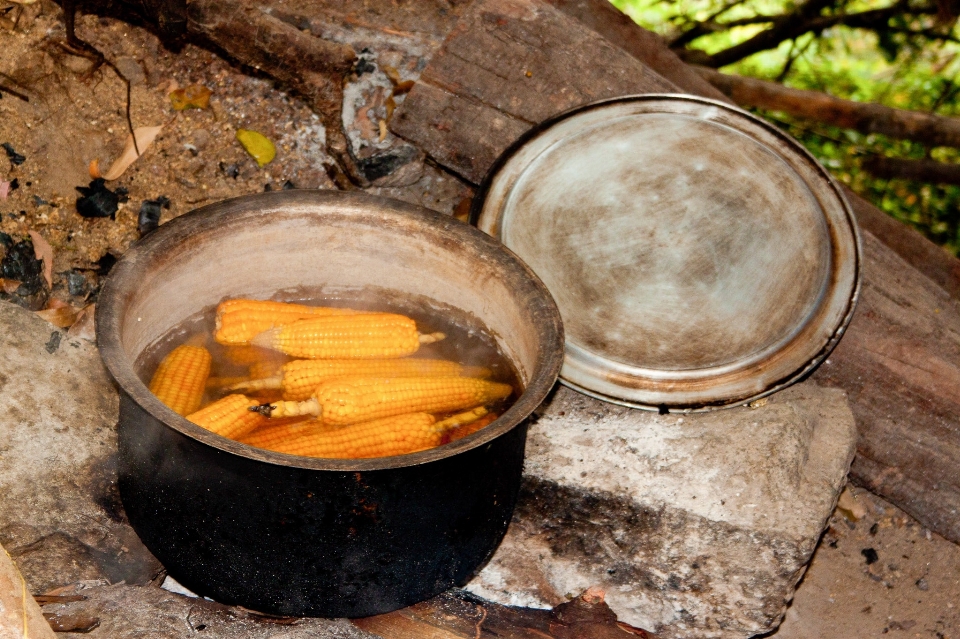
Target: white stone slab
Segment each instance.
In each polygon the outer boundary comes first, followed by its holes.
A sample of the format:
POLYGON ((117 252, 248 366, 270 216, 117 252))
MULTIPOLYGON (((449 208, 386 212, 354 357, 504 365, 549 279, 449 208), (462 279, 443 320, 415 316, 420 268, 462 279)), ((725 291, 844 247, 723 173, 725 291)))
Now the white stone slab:
POLYGON ((505 542, 467 590, 504 604, 551 607, 594 585, 607 590, 607 601, 622 621, 660 633, 664 637, 746 638, 777 627, 841 490, 855 450, 856 428, 843 392, 805 382, 750 406, 692 415, 660 415, 604 403, 562 387, 541 409, 539 420, 530 428, 524 484, 518 508, 505 542))

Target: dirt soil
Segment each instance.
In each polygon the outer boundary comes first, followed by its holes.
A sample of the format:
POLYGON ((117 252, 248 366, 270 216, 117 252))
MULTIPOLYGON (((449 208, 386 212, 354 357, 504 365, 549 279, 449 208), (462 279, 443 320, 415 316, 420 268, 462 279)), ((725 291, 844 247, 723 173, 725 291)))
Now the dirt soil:
MULTIPOLYGON (((15 243, 36 232, 53 248, 53 285, 28 298, 0 285, 0 295, 39 309, 57 299, 79 309, 95 301, 100 277, 139 236, 138 217, 143 202, 165 196, 170 207, 161 209, 161 223, 195 208, 227 198, 284 187, 332 189, 324 130, 317 116, 306 105, 265 78, 235 66, 214 53, 189 44, 177 54, 164 49, 152 34, 114 19, 82 15, 78 20, 78 35, 93 44, 132 81, 131 117, 135 126, 164 126, 155 143, 119 179, 106 184, 111 191, 127 190, 114 218, 83 218, 76 211, 77 187, 89 186, 91 160, 105 170, 120 153, 128 134, 125 112, 125 86, 112 69, 63 50, 62 11, 48 0, 25 5, 0 0, 0 84, 28 97, 28 102, 10 93, 0 93, 0 142, 10 145, 7 153, 0 152, 0 229, 15 243), (277 159, 262 167, 237 143, 236 132, 239 128, 256 130, 276 143, 277 159), (171 89, 198 83, 213 91, 209 109, 174 111, 169 96, 171 89)), ((781 639, 893 636, 960 638, 960 548, 932 534, 903 512, 864 490, 848 491, 833 517, 783 626, 774 636, 781 639)), ((472 194, 470 186, 428 164, 421 178, 411 186, 368 189, 373 193, 396 197, 447 213, 462 212, 464 199, 472 194)), ((0 258, 9 250, 0 243, 0 258)))
MULTIPOLYGON (((18 241, 31 230, 40 234, 54 249, 53 296, 77 306, 95 298, 98 272, 102 274, 104 255, 120 256, 138 237, 138 216, 143 201, 166 197, 170 207, 161 209, 161 223, 198 207, 232 197, 279 188, 335 188, 326 169, 333 162, 327 154, 324 127, 306 104, 276 87, 273 81, 233 66, 214 53, 189 44, 176 54, 165 49, 153 34, 115 19, 86 15, 78 16, 76 34, 96 47, 131 80, 131 118, 135 127, 164 126, 154 144, 118 179, 105 184, 111 190, 126 189, 126 201, 120 203, 116 218, 83 218, 76 212, 77 188, 89 186, 89 164, 96 159, 104 172, 120 153, 128 136, 125 85, 113 70, 63 49, 65 35, 60 7, 46 0, 23 6, 0 0, 0 84, 29 97, 29 103, 0 91, 0 143, 6 143, 26 160, 14 165, 0 150, 0 180, 16 185, 4 199, 0 190, 0 230, 18 241), (236 139, 237 129, 256 130, 276 144, 276 159, 261 168, 236 139), (174 111, 169 96, 172 89, 200 83, 212 91, 209 108, 174 111), (80 295, 70 295, 65 279, 72 269, 90 282, 80 295)), ((368 192, 402 199, 450 214, 473 189, 433 166, 425 166, 423 176, 411 186, 370 188, 368 192)))

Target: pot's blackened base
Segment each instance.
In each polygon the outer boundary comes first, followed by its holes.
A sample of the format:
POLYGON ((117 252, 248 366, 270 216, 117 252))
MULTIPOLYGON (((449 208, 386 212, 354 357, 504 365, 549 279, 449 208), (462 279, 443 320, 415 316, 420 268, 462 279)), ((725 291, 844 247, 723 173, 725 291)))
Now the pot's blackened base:
POLYGON ((488 443, 454 456, 415 466, 359 472, 301 469, 245 458, 198 442, 158 422, 122 393, 119 434, 119 488, 130 522, 145 543, 178 582, 197 593, 222 602, 280 615, 339 617, 360 617, 392 611, 431 597, 451 587, 464 584, 489 557, 504 535, 516 500, 522 472, 526 422, 488 443))

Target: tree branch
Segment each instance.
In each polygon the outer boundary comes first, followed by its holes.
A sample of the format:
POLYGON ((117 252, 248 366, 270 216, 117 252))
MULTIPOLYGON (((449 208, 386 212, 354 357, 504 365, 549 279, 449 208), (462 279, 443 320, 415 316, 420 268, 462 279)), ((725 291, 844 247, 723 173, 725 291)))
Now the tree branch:
POLYGON ((960 148, 960 119, 893 108, 871 103, 864 103, 841 99, 824 93, 794 89, 772 82, 723 73, 705 67, 694 67, 699 74, 739 105, 784 112, 793 116, 858 131, 865 134, 878 133, 894 138, 913 140, 929 146, 945 146, 960 148))
POLYGON ((881 156, 871 156, 864 159, 862 163, 863 169, 876 177, 884 179, 906 179, 925 183, 948 184, 960 185, 960 164, 949 164, 927 159, 915 160, 892 158, 881 156))
POLYGON ((839 25, 872 30, 884 29, 895 32, 902 32, 938 40, 953 40, 950 34, 931 29, 912 30, 887 25, 891 18, 899 15, 920 16, 937 14, 938 7, 934 4, 911 8, 906 0, 901 0, 890 7, 868 10, 850 14, 841 12, 833 15, 821 15, 820 11, 830 5, 830 0, 810 0, 796 12, 777 16, 761 15, 723 22, 706 21, 687 31, 671 43, 672 49, 682 46, 701 36, 739 26, 768 23, 772 26, 745 41, 711 55, 696 51, 677 52, 688 61, 715 68, 731 64, 758 52, 774 48, 784 41, 797 38, 809 32, 818 33, 828 28, 839 25))

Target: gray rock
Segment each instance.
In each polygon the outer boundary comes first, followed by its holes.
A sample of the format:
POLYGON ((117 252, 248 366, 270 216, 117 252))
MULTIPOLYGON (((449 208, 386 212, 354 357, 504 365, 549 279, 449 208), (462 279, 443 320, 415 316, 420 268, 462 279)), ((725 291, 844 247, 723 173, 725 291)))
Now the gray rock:
POLYGON ((115 463, 118 396, 101 363, 96 347, 88 341, 71 339, 32 313, 8 303, 0 302, 0 424, 0 542, 12 555, 33 593, 83 580, 104 579, 110 582, 146 583, 162 569, 128 525, 117 493, 115 463))
POLYGON ((855 449, 856 429, 844 393, 805 382, 748 407, 698 414, 663 416, 604 403, 561 387, 543 407, 529 434, 525 479, 518 508, 504 543, 467 590, 503 604, 550 608, 591 586, 600 586, 621 621, 657 632, 663 637, 745 638, 777 627, 842 488, 855 449))
POLYGON ((377 639, 377 636, 360 630, 346 620, 276 618, 249 612, 241 608, 226 606, 205 600, 172 593, 155 586, 99 585, 84 588, 82 583, 79 589, 60 594, 78 594, 87 598, 82 601, 59 604, 50 604, 43 607, 44 614, 69 619, 98 619, 99 626, 83 636, 93 639, 141 639, 147 637, 161 637, 165 639, 176 639, 200 636, 210 639, 314 639, 320 637, 327 639, 377 639))

